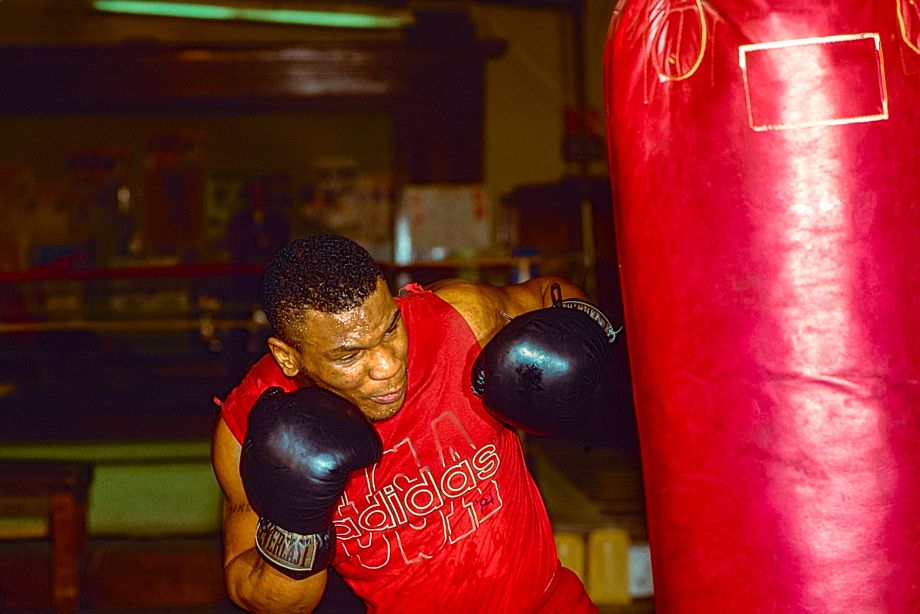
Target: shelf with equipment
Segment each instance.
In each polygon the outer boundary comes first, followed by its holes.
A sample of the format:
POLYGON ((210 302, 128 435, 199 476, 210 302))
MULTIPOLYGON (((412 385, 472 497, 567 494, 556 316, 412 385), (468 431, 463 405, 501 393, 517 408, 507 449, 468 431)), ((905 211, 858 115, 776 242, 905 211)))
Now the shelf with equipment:
POLYGON ((165 41, 2 43, 0 49, 5 61, 0 64, 0 126, 11 135, 6 147, 0 146, 0 211, 11 223, 0 234, 6 246, 0 253, 0 272, 47 264, 63 248, 84 252, 84 268, 108 268, 118 260, 166 255, 191 263, 224 261, 215 251, 228 250, 234 263, 264 261, 265 248, 255 257, 237 258, 237 248, 249 248, 247 241, 278 240, 279 233, 263 228, 249 184, 266 178, 267 184, 254 186, 284 199, 285 232, 301 234, 312 230, 299 211, 312 205, 332 207, 323 196, 322 176, 330 159, 353 158, 359 172, 380 180, 384 195, 372 204, 391 208, 394 194, 407 184, 475 184, 484 181, 485 64, 505 53, 505 41, 478 38, 466 15, 452 13, 448 20, 417 19, 415 24, 388 38, 359 33, 349 38, 271 42, 169 42, 165 41), (235 214, 244 219, 250 207, 260 230, 229 228, 235 214), (289 176, 291 182, 276 193, 270 182, 276 176, 289 176))

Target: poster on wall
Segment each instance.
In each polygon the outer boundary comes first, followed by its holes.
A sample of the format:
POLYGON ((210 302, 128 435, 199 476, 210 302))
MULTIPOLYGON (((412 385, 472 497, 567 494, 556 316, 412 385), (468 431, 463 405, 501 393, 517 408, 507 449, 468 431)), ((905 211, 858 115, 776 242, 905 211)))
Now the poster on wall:
POLYGON ((409 185, 403 189, 395 219, 394 248, 394 259, 397 264, 438 261, 453 257, 468 257, 489 248, 491 244, 491 210, 490 197, 482 184, 440 185, 409 185))

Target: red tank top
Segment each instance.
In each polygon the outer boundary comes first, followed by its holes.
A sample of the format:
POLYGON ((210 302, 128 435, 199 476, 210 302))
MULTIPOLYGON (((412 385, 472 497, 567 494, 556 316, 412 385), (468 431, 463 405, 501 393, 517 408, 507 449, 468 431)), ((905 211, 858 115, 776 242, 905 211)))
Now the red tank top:
MULTIPOLYGON (((375 424, 385 448, 380 462, 351 476, 334 518, 338 540, 335 567, 372 612, 539 612, 550 598, 555 604, 560 597, 559 567, 551 527, 539 492, 528 471, 517 435, 488 415, 470 387, 470 368, 480 348, 471 329, 459 313, 437 296, 412 285, 407 295, 397 299, 408 333, 408 388, 404 407, 392 418, 375 424)), ((222 416, 240 442, 243 438, 249 410, 260 392, 271 385, 294 388, 269 356, 261 359, 223 404, 222 416)), ((586 600, 582 587, 577 582, 571 598, 586 600)))

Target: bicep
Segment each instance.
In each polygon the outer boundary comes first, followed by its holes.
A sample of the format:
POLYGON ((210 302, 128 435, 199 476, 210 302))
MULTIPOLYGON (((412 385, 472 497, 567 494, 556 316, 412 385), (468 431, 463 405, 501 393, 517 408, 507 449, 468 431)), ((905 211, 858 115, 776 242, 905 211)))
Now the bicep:
POLYGON ((253 545, 258 517, 249 504, 239 472, 239 463, 241 446, 222 418, 215 427, 212 446, 212 462, 218 482, 224 495, 223 517, 224 565, 253 545))

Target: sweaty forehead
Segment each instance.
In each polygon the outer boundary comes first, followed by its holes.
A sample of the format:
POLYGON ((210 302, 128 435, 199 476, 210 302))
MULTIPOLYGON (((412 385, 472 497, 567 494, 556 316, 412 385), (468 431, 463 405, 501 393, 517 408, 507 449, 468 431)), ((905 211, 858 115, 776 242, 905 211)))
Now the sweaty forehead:
POLYGON ((355 308, 338 313, 328 313, 312 310, 306 310, 301 336, 303 347, 322 353, 332 351, 342 346, 353 346, 364 347, 377 342, 390 326, 398 310, 396 305, 387 287, 383 284, 378 286, 378 290, 371 294, 364 303, 355 308))

